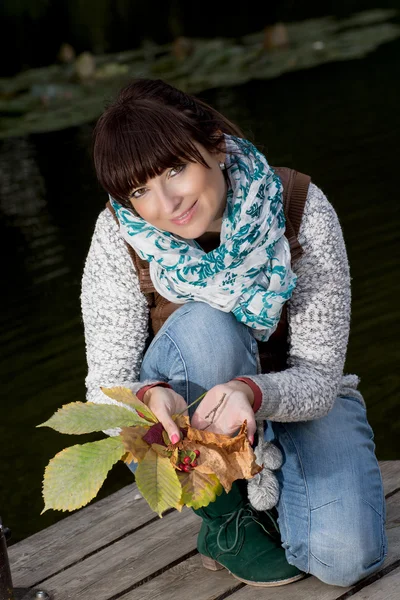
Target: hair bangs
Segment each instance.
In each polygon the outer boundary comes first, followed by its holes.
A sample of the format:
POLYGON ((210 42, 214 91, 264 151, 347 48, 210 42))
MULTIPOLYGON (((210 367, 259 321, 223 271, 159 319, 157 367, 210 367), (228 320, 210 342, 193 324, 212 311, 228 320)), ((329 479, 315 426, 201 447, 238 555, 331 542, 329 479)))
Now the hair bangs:
POLYGON ((136 105, 134 111, 114 111, 110 114, 105 113, 96 126, 95 134, 94 161, 100 183, 110 195, 127 206, 130 206, 129 199, 133 190, 145 184, 149 179, 162 174, 165 170, 186 162, 199 162, 209 167, 195 145, 195 141, 202 142, 201 137, 185 114, 170 107, 147 106, 144 102, 141 107, 136 105))

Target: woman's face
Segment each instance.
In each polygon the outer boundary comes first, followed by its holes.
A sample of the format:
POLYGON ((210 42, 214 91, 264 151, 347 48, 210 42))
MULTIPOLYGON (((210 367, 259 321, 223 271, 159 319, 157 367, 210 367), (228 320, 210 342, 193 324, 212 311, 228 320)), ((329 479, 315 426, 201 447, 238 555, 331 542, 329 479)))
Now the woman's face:
POLYGON ((160 175, 148 180, 145 185, 132 191, 130 200, 133 207, 140 217, 159 229, 173 233, 187 239, 194 239, 200 237, 205 231, 215 228, 215 222, 222 218, 226 203, 227 185, 219 163, 225 159, 225 154, 210 154, 203 146, 195 144, 209 166, 209 169, 198 163, 185 163, 179 167, 168 169, 160 175))

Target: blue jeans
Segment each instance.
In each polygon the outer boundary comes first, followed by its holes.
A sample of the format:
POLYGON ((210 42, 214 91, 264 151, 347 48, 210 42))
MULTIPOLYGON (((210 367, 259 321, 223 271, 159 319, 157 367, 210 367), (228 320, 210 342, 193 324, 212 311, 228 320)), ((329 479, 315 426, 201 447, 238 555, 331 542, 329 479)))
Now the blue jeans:
MULTIPOLYGON (((281 449, 284 459, 283 466, 277 473, 281 489, 278 511, 282 542, 289 563, 329 584, 348 586, 375 571, 382 563, 386 554, 385 517, 385 505, 381 475, 374 451, 373 434, 367 420, 365 408, 358 399, 350 397, 338 397, 328 415, 312 421, 285 423, 267 421, 265 436, 281 449)), ((143 359, 140 376, 141 381, 148 379, 165 381, 189 403, 217 384, 228 382, 236 376, 257 374, 257 344, 248 327, 238 322, 232 313, 224 313, 200 302, 190 302, 183 305, 170 316, 151 343, 143 359)))

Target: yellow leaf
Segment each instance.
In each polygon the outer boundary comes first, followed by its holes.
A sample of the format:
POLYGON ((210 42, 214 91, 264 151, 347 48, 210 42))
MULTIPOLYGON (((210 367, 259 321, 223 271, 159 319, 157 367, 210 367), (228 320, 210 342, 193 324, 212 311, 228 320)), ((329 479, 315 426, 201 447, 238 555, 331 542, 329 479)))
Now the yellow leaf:
POLYGON ((108 472, 115 463, 122 458, 125 452, 122 442, 117 436, 70 447, 59 452, 49 463, 46 468, 43 483, 43 496, 45 503, 43 512, 51 508, 56 510, 71 511, 82 507, 95 497, 104 481, 108 472))
POLYGON ((222 491, 222 486, 218 479, 215 475, 202 473, 195 467, 190 473, 180 473, 179 476, 182 486, 182 492, 181 503, 193 508, 196 509, 206 506, 211 502, 215 501, 217 495, 220 495, 222 491))
POLYGON ((187 429, 188 428, 190 424, 189 417, 180 414, 176 414, 172 416, 172 418, 175 422, 179 428, 187 429))
POLYGON ((144 457, 150 446, 141 438, 145 435, 148 430, 148 427, 140 426, 135 427, 123 427, 121 431, 120 436, 124 445, 125 449, 131 454, 135 462, 140 462, 144 457))
POLYGON ((135 478, 138 488, 142 495, 148 503, 151 509, 155 511, 161 517, 163 512, 170 507, 176 507, 179 505, 182 491, 180 482, 173 466, 168 458, 159 456, 151 447, 139 464, 135 474, 135 478))
POLYGON ((146 404, 139 400, 135 394, 130 390, 131 389, 120 386, 110 388, 106 388, 102 387, 101 389, 105 395, 117 401, 128 405, 136 410, 139 414, 139 416, 143 416, 144 419, 153 423, 157 423, 158 421, 157 417, 154 414, 147 406, 146 404))
POLYGON ((98 404, 87 402, 73 402, 63 406, 47 421, 36 427, 41 427, 45 426, 50 427, 62 433, 73 434, 79 434, 95 432, 116 427, 139 425, 144 420, 140 418, 136 412, 124 407, 118 405, 104 404, 98 404))
POLYGON ((166 431, 164 430, 162 433, 162 438, 164 442, 167 446, 171 444, 170 438, 169 437, 166 431))

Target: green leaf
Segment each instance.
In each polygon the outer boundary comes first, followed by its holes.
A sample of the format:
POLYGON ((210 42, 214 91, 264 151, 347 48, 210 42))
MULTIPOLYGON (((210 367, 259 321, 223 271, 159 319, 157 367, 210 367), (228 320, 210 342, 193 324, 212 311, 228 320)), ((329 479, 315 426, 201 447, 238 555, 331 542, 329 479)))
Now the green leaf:
POLYGON ((56 510, 71 511, 82 507, 96 496, 106 477, 108 472, 115 463, 122 458, 126 451, 121 439, 117 436, 81 445, 76 445, 63 450, 51 459, 45 470, 43 485, 43 496, 45 504, 44 512, 51 508, 56 510))
POLYGON ((181 485, 175 470, 169 459, 158 455, 155 451, 150 448, 144 458, 139 464, 135 474, 135 480, 139 490, 149 505, 151 509, 157 513, 161 517, 163 512, 168 508, 178 506, 182 492, 181 485))
POLYGON ((205 474, 200 472, 195 468, 189 473, 180 473, 179 477, 182 487, 181 503, 189 507, 196 509, 206 506, 211 502, 215 501, 217 495, 222 494, 222 485, 216 476, 212 474, 205 474))
POLYGON ((128 388, 119 386, 112 388, 106 388, 102 387, 101 389, 105 395, 119 402, 125 403, 139 412, 144 419, 153 423, 158 423, 158 419, 153 413, 147 406, 146 404, 139 400, 135 394, 128 388))
POLYGON ((95 432, 117 427, 141 425, 149 423, 146 420, 139 417, 136 412, 117 405, 74 402, 63 406, 47 421, 36 427, 42 427, 46 426, 54 429, 59 432, 69 434, 81 434, 95 432))

